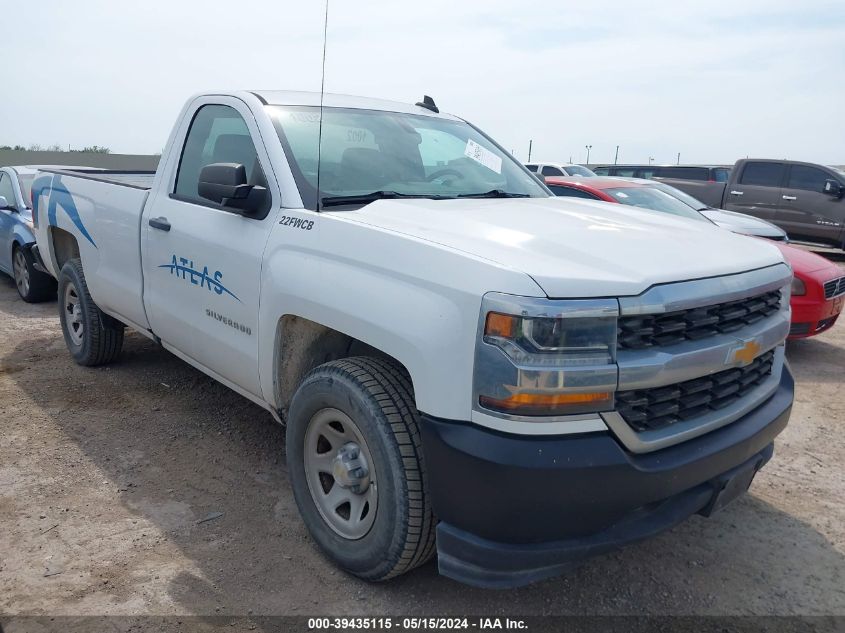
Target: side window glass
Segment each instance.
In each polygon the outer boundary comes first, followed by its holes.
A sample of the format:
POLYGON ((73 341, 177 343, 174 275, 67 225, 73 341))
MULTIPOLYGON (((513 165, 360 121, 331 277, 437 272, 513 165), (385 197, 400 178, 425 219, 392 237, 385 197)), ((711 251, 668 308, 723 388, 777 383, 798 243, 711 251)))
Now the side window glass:
POLYGON ((714 170, 714 178, 716 182, 727 182, 729 177, 729 170, 722 168, 718 168, 714 170))
POLYGON ((690 167, 680 167, 670 166, 670 167, 657 168, 654 175, 660 177, 691 180, 697 180, 706 181, 708 178, 708 171, 706 168, 690 167))
POLYGON ((602 176, 606 176, 610 174, 610 169, 606 167, 600 167, 593 170, 596 175, 602 176))
POLYGON ((527 164, 526 167, 529 171, 536 173, 538 170, 538 165, 534 164, 527 164))
POLYGON ((788 182, 788 188, 805 190, 818 192, 822 192, 826 180, 833 177, 822 170, 817 168, 803 165, 792 165, 788 182))
POLYGON ((218 105, 207 105, 200 108, 195 115, 186 139, 178 169, 174 193, 184 200, 206 205, 214 204, 198 194, 199 179, 202 168, 208 165, 218 163, 236 163, 245 166, 248 184, 267 188, 267 182, 257 157, 257 153, 245 121, 235 109, 228 106, 218 105))
POLYGON ((554 167, 548 166, 544 166, 541 172, 543 176, 564 176, 563 172, 559 169, 554 167))
POLYGON ((782 181, 784 166, 782 163, 759 162, 748 162, 745 166, 741 175, 740 184, 773 187, 779 187, 782 181))
POLYGON ((6 173, 0 173, 0 196, 5 197, 8 205, 13 206, 17 206, 17 202, 12 185, 11 180, 6 173))
POLYGON ((572 197, 596 200, 597 198, 593 195, 584 191, 575 188, 552 185, 548 185, 549 189, 557 196, 566 197, 572 197))

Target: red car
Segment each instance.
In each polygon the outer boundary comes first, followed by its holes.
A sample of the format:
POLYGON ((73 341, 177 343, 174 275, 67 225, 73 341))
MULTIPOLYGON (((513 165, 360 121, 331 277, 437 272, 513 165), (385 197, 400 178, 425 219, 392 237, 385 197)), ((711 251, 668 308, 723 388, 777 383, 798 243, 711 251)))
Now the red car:
POLYGON ((792 267, 794 274, 791 303, 792 313, 789 339, 804 338, 816 335, 831 328, 835 323, 845 304, 845 271, 834 263, 821 256, 781 243, 775 243, 792 267))
MULTIPOLYGON (((789 339, 810 337, 830 329, 835 323, 845 304, 845 270, 823 257, 773 240, 793 269, 794 274, 791 303, 792 313, 789 339)), ((687 202, 684 194, 677 199, 670 196, 666 187, 658 191, 644 182, 599 177, 583 179, 550 177, 544 180, 554 194, 623 204, 712 221, 687 202)))

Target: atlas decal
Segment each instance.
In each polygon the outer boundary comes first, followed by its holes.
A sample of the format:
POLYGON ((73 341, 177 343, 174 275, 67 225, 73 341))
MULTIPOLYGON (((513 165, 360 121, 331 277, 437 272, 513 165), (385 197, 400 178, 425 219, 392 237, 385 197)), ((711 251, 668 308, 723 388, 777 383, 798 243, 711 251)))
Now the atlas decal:
POLYGON ((174 254, 169 264, 158 265, 158 268, 169 269, 171 275, 175 275, 180 279, 190 281, 190 283, 214 292, 219 295, 228 294, 240 303, 241 301, 236 295, 223 285, 221 281, 223 277, 223 273, 218 270, 210 272, 208 267, 204 266, 202 270, 195 269, 193 261, 186 258, 178 257, 174 254))

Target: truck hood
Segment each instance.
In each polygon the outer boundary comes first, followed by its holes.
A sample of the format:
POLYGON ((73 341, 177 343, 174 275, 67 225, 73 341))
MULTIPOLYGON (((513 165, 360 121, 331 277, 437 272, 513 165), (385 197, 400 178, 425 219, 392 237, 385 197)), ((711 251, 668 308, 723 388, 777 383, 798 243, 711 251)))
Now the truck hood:
POLYGON ((637 295, 655 284, 731 274, 773 265, 784 261, 781 253, 770 244, 726 231, 710 223, 610 203, 553 198, 432 200, 420 199, 376 201, 354 211, 339 212, 344 218, 451 248, 529 274, 550 298, 567 298, 637 295))
POLYGON ((718 209, 710 208, 700 212, 721 227, 738 233, 763 237, 784 239, 787 235, 782 229, 771 223, 750 215, 718 209))

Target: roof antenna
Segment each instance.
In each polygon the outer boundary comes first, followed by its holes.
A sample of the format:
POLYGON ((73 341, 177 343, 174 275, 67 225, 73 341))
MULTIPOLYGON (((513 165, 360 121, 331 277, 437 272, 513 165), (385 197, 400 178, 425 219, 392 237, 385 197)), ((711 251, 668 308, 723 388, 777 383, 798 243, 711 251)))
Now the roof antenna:
POLYGON ((423 102, 417 102, 415 105, 429 110, 435 113, 439 113, 440 112, 433 99, 429 95, 424 95, 423 102))
POLYGON ((317 191, 316 210, 319 212, 321 208, 321 190, 320 185, 321 163, 322 129, 325 80, 326 46, 329 0, 325 0, 324 30, 323 37, 322 65, 321 76, 321 84, 319 114, 318 141, 317 181, 317 191))

